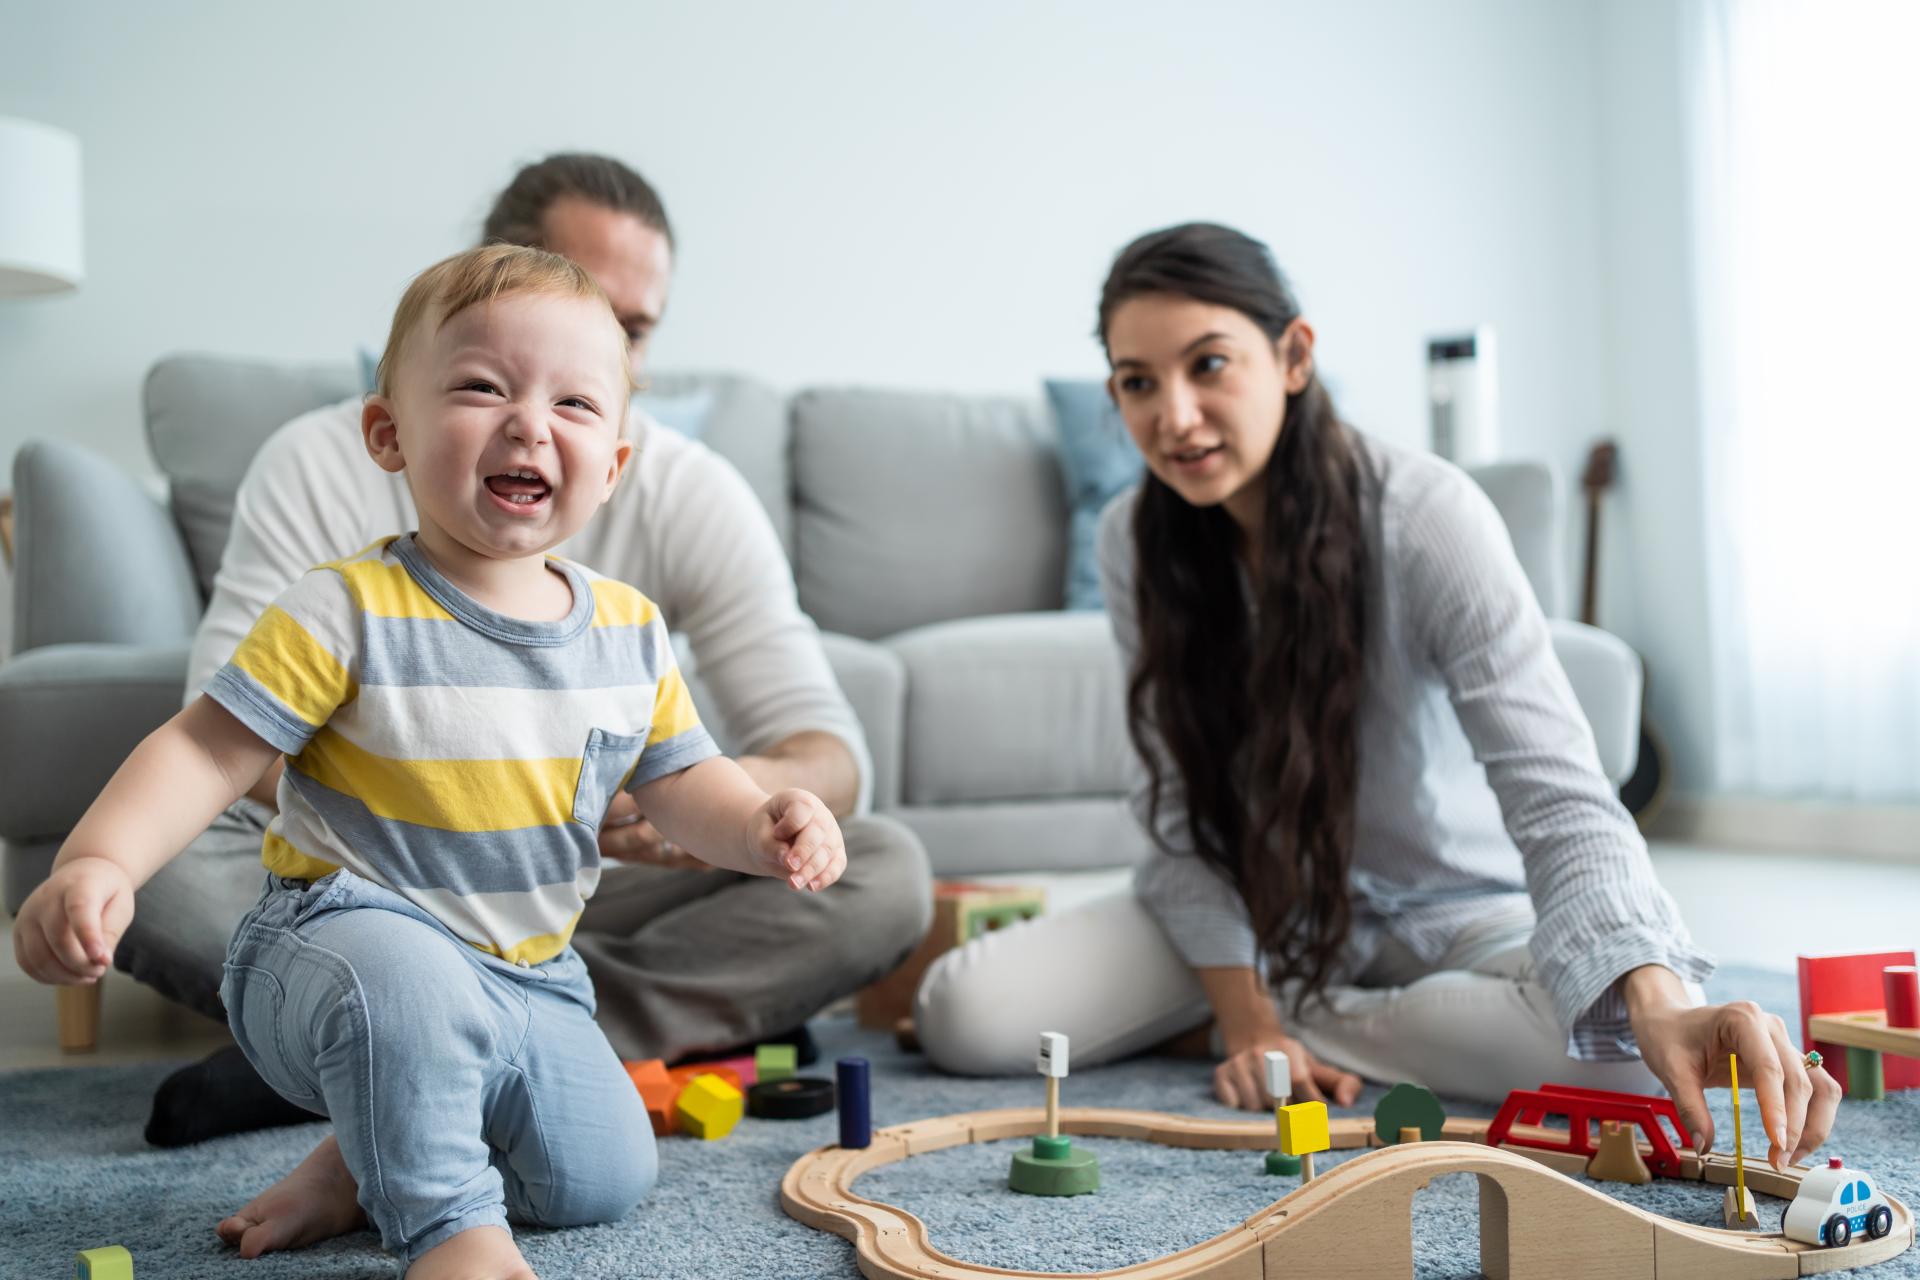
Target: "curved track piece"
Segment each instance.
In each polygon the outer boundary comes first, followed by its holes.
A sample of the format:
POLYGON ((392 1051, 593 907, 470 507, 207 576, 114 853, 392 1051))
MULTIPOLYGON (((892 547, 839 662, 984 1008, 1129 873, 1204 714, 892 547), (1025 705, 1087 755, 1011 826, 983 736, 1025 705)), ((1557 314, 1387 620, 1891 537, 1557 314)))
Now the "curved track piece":
MULTIPOLYGON (((1387 1277, 1412 1274, 1411 1207, 1414 1194, 1437 1176, 1468 1171, 1480 1179, 1482 1269, 1493 1279, 1573 1275, 1635 1278, 1712 1276, 1716 1280, 1760 1280, 1871 1265, 1902 1253, 1914 1242, 1914 1216, 1904 1203, 1891 1200, 1895 1228, 1886 1238, 1823 1250, 1771 1235, 1682 1224, 1632 1207, 1550 1169, 1520 1149, 1489 1147, 1478 1141, 1443 1141, 1381 1148, 1335 1166, 1236 1227, 1184 1251, 1125 1268, 1074 1276, 1156 1280, 1278 1280, 1284 1277, 1387 1277)), ((781 1204, 793 1218, 854 1242, 862 1275, 879 1280, 958 1280, 1016 1277, 1071 1280, 1061 1273, 1015 1271, 963 1262, 933 1249, 921 1220, 904 1210, 856 1196, 850 1188, 861 1173, 926 1151, 1041 1132, 1045 1113, 1035 1108, 961 1114, 877 1130, 868 1149, 820 1148, 796 1161, 781 1182, 781 1204)), ((1067 1109, 1060 1113, 1062 1133, 1120 1137, 1193 1148, 1259 1149, 1272 1143, 1272 1126, 1260 1122, 1205 1121, 1146 1111, 1067 1109)), ((1749 1185, 1767 1195, 1792 1195, 1799 1173, 1752 1172, 1749 1185)), ((1369 1145, 1370 1121, 1335 1121, 1332 1137, 1336 1149, 1369 1145)), ((1480 1138, 1486 1122, 1448 1121, 1448 1137, 1480 1138)), ((1710 1157, 1698 1166, 1702 1179, 1717 1182, 1722 1163, 1710 1157)))

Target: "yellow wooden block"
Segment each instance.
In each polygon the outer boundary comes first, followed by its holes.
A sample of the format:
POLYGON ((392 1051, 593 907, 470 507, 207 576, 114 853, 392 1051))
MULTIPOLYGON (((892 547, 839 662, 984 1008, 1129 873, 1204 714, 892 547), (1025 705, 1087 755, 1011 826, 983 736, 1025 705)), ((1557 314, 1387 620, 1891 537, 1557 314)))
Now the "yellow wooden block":
POLYGON ((741 1119, 744 1108, 744 1094, 716 1075, 705 1074, 695 1078, 682 1089, 676 1102, 677 1117, 683 1130, 702 1139, 715 1140, 726 1136, 741 1119))
POLYGON ((132 1256, 124 1247, 115 1245, 85 1250, 75 1254, 73 1280, 133 1280, 134 1273, 132 1256))
POLYGON ((1325 1104, 1316 1100, 1283 1106, 1278 1109, 1281 1152, 1287 1155, 1297 1156, 1328 1150, 1330 1146, 1329 1116, 1325 1104))

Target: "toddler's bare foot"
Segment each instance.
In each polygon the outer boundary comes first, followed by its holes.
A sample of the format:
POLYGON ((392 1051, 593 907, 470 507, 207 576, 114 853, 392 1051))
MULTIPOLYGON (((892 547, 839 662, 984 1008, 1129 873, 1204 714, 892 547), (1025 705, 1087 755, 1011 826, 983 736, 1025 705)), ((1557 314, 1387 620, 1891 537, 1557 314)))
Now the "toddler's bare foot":
POLYGON ((366 1218, 357 1201, 357 1186, 342 1157, 336 1137, 328 1135, 295 1170, 216 1226, 217 1234, 228 1244, 237 1246, 242 1257, 251 1259, 272 1251, 303 1247, 366 1225, 366 1218))
POLYGON ((462 1231, 426 1252, 406 1270, 406 1280, 539 1280, 526 1262, 506 1229, 495 1226, 479 1226, 462 1231))

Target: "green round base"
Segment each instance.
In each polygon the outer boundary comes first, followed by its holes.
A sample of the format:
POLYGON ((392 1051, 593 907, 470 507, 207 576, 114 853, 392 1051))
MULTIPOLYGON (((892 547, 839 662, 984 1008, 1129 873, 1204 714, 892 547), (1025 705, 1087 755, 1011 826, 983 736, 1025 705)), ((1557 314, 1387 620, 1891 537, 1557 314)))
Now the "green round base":
POLYGON ((1265 1160, 1265 1174, 1277 1176, 1296 1176, 1302 1171, 1302 1159, 1276 1151, 1267 1153, 1265 1160))
POLYGON ((1032 1195, 1066 1196, 1090 1193, 1098 1189, 1100 1182, 1097 1157, 1089 1153, 1072 1151, 1069 1140, 1036 1138, 1033 1151, 1016 1151, 1012 1158, 1008 1184, 1011 1190, 1032 1195))

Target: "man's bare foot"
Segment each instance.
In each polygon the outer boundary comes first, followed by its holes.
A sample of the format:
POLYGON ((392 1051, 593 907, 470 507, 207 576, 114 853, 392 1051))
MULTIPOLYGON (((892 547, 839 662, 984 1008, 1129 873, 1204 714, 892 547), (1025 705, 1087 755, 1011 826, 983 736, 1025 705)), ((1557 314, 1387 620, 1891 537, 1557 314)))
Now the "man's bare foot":
POLYGON ((538 1280, 536 1274, 525 1261, 507 1230, 496 1226, 478 1226, 462 1231, 426 1252, 406 1270, 406 1280, 538 1280))
POLYGON ((216 1226, 216 1232, 226 1243, 237 1246, 241 1256, 250 1259, 272 1251, 302 1247, 365 1226, 367 1220, 357 1201, 357 1186, 342 1157, 336 1137, 328 1135, 295 1170, 216 1226))

